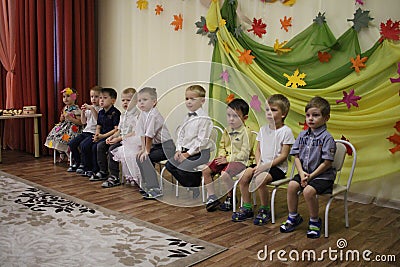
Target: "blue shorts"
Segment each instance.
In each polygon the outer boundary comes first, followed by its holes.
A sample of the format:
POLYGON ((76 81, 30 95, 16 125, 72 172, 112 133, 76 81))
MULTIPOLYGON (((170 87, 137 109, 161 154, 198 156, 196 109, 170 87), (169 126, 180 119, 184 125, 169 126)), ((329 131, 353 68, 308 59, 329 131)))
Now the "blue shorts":
MULTIPOLYGON (((334 181, 332 180, 317 179, 313 179, 307 183, 311 186, 316 190, 317 194, 330 194, 332 193, 334 181)), ((301 186, 301 181, 300 176, 301 175, 297 174, 291 179, 299 183, 300 185, 301 186)), ((304 187, 302 187, 300 188, 304 189, 304 187)))

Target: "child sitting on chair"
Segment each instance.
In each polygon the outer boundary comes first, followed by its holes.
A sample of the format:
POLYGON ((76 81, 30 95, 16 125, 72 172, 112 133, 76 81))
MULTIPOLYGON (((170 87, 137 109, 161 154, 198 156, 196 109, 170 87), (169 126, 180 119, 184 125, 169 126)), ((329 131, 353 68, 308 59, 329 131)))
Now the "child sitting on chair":
POLYGON ((206 211, 215 211, 218 206, 222 210, 227 211, 232 210, 232 192, 233 182, 232 178, 244 171, 249 163, 252 154, 254 143, 254 138, 251 132, 251 129, 244 124, 248 117, 249 106, 243 99, 234 99, 229 103, 226 111, 227 115, 228 129, 225 129, 221 139, 218 151, 218 155, 202 172, 208 195, 206 206, 206 211), (225 182, 229 190, 225 201, 221 204, 216 195, 212 177, 216 174, 221 174, 220 178, 225 182))
POLYGON ((121 185, 119 174, 119 164, 121 161, 122 171, 122 176, 125 176, 127 181, 134 180, 136 184, 140 184, 140 173, 136 164, 127 164, 130 163, 135 163, 136 155, 140 147, 140 140, 133 142, 135 135, 135 130, 140 112, 136 106, 137 100, 136 90, 133 88, 127 88, 122 91, 121 99, 124 112, 121 113, 120 121, 118 126, 118 130, 111 136, 106 139, 106 143, 110 145, 108 152, 108 168, 110 172, 110 176, 108 178, 102 185, 102 187, 111 187, 121 185))
POLYGON ((269 192, 266 185, 271 182, 285 178, 288 167, 287 159, 290 151, 290 147, 295 141, 294 136, 290 128, 283 123, 289 111, 290 103, 286 97, 280 94, 270 95, 266 102, 266 117, 268 124, 260 128, 257 137, 257 146, 255 154, 257 165, 253 168, 247 168, 245 172, 240 179, 239 183, 243 202, 243 206, 238 211, 233 213, 232 217, 232 221, 236 222, 240 222, 253 217, 254 215, 252 208, 251 199, 249 188, 252 193, 257 190, 260 198, 261 205, 253 222, 256 225, 265 225, 271 218, 271 213, 269 205, 269 192))
POLYGON ((197 198, 200 194, 199 187, 201 183, 202 172, 193 170, 200 165, 207 163, 210 158, 210 142, 209 142, 213 124, 206 111, 204 111, 202 107, 205 101, 206 90, 201 85, 192 85, 187 88, 185 94, 185 103, 189 113, 185 116, 182 124, 179 128, 176 146, 176 151, 174 157, 167 162, 166 168, 182 186, 190 188, 193 192, 193 198, 197 198))
POLYGON ((81 110, 76 103, 77 91, 73 88, 68 87, 61 91, 63 98, 63 102, 65 105, 61 113, 60 118, 60 122, 54 126, 48 135, 46 139, 45 146, 56 150, 60 152, 60 156, 59 163, 69 156, 67 156, 69 148, 68 147, 68 142, 77 136, 81 133, 81 128, 82 124, 80 118, 81 114, 81 110))
POLYGON ((310 219, 307 234, 307 238, 316 238, 320 237, 322 220, 318 217, 319 209, 317 194, 328 193, 332 192, 336 172, 332 165, 336 151, 336 144, 332 136, 327 130, 326 122, 330 119, 330 106, 328 101, 318 96, 311 99, 305 108, 306 116, 306 122, 309 127, 307 130, 301 132, 297 138, 290 152, 295 158, 294 162, 298 172, 289 183, 287 193, 287 199, 289 214, 287 220, 280 227, 280 232, 285 233, 294 231, 297 226, 302 223, 303 219, 297 212, 298 204, 298 193, 301 189, 309 210, 310 219))

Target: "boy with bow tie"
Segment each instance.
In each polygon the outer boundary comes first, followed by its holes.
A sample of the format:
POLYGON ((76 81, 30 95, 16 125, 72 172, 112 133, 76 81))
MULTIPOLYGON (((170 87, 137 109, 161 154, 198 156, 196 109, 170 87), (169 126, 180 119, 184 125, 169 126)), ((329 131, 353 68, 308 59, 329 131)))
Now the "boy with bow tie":
POLYGON ((210 149, 212 145, 209 141, 213 125, 211 120, 207 113, 203 110, 202 106, 205 102, 206 91, 201 85, 192 85, 187 88, 185 92, 185 104, 189 112, 184 118, 182 125, 179 127, 176 145, 176 151, 174 157, 169 160, 166 165, 166 168, 182 186, 190 188, 193 192, 193 198, 199 197, 200 193, 199 189, 202 174, 201 171, 196 171, 195 168, 208 162, 210 157, 210 149))
POLYGON ((254 137, 251 132, 251 129, 244 124, 248 117, 249 106, 243 99, 234 99, 228 104, 227 111, 227 119, 228 127, 225 129, 221 139, 218 151, 218 155, 202 172, 208 195, 206 206, 206 211, 215 211, 218 206, 221 210, 226 211, 232 210, 232 197, 233 177, 241 173, 251 163, 251 159, 253 155, 254 137), (221 204, 216 195, 213 183, 213 176, 220 173, 220 178, 224 181, 228 189, 228 193, 225 202, 221 204))

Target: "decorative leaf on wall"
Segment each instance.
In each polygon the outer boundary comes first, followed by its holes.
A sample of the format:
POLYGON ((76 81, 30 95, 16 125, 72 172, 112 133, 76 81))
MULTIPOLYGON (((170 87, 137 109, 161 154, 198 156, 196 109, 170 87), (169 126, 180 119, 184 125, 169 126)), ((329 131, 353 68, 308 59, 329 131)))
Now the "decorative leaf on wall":
POLYGON ((324 62, 329 62, 332 56, 328 52, 324 52, 318 51, 318 55, 319 61, 323 63, 324 62))
POLYGON ((220 78, 226 82, 227 84, 229 81, 229 74, 227 70, 225 70, 220 74, 220 78))
POLYGON ((287 18, 285 15, 283 21, 281 18, 280 21, 281 25, 281 29, 284 29, 287 33, 288 31, 288 27, 291 27, 292 25, 291 23, 292 17, 287 18))
POLYGON ((177 31, 181 29, 182 29, 183 19, 182 14, 178 14, 180 15, 173 15, 174 19, 170 24, 170 25, 174 26, 174 30, 177 31))
POLYGON ((315 19, 313 19, 314 23, 316 23, 320 25, 322 25, 326 22, 325 13, 325 12, 321 14, 321 13, 320 11, 315 19))
POLYGON ((198 29, 196 33, 197 34, 206 35, 209 31, 206 24, 206 20, 204 16, 201 16, 200 21, 197 21, 195 24, 198 29))
POLYGON ((306 74, 304 73, 299 74, 299 70, 297 68, 295 72, 294 70, 294 74, 290 76, 287 74, 285 73, 282 75, 288 79, 288 81, 286 84, 286 86, 289 86, 293 88, 298 88, 298 86, 305 86, 306 84, 307 83, 303 80, 306 76, 306 74))
POLYGON ((400 40, 400 22, 398 21, 394 22, 390 19, 388 20, 387 20, 386 24, 382 22, 380 25, 380 31, 381 37, 379 41, 383 41, 385 39, 396 40, 400 40))
POLYGON ((368 16, 370 11, 364 11, 360 9, 362 8, 358 8, 354 14, 354 18, 352 19, 347 19, 347 21, 353 21, 353 25, 354 29, 358 32, 364 27, 368 27, 369 20, 370 21, 374 19, 368 16))
POLYGON ((235 38, 239 38, 243 33, 242 25, 240 25, 234 29, 234 32, 235 38))
POLYGON ((355 4, 364 5, 364 4, 363 0, 355 0, 355 4))
POLYGON ((226 99, 226 103, 229 104, 233 99, 234 101, 235 97, 233 93, 232 93, 228 95, 226 99))
POLYGON ((224 41, 223 44, 225 50, 228 55, 230 52, 229 44, 228 43, 224 41))
POLYGON ((387 137, 388 140, 394 144, 395 144, 395 147, 394 147, 388 150, 393 154, 396 153, 394 152, 400 151, 400 135, 396 133, 395 133, 391 136, 387 137))
POLYGON ((148 1, 146 0, 138 0, 137 2, 136 0, 137 7, 138 9, 143 10, 148 8, 148 1))
POLYGON ((294 5, 295 4, 297 0, 279 0, 281 1, 283 5, 290 6, 294 5))
POLYGON ((264 23, 263 23, 261 18, 257 20, 256 18, 253 18, 252 28, 247 31, 249 32, 254 31, 252 32, 260 38, 262 38, 262 35, 266 33, 266 29, 265 29, 267 25, 264 23))
POLYGON ((226 20, 225 19, 221 19, 219 22, 219 26, 221 27, 226 25, 226 20))
POLYGON ((156 5, 155 12, 156 15, 160 15, 164 10, 162 6, 163 5, 156 5))
POLYGON ((261 110, 261 104, 260 100, 259 100, 257 95, 253 95, 251 100, 250 103, 250 107, 257 111, 258 112, 262 111, 261 110))
POLYGON ((210 39, 208 45, 211 45, 215 46, 215 45, 217 41, 217 37, 216 32, 209 32, 207 36, 210 39))
POLYGON ((398 62, 398 67, 397 72, 399 75, 399 77, 397 78, 390 78, 391 83, 396 83, 400 82, 400 62, 398 62))
POLYGON ((363 63, 367 61, 368 57, 366 57, 360 58, 360 55, 357 55, 356 59, 352 58, 350 60, 352 64, 351 68, 354 68, 357 73, 361 72, 360 71, 360 68, 364 68, 367 66, 363 63))
POLYGON ((361 96, 358 96, 354 95, 355 93, 354 89, 351 89, 349 95, 347 92, 343 91, 343 95, 344 95, 342 99, 340 100, 336 100, 337 105, 338 104, 342 102, 346 104, 348 109, 352 108, 351 107, 351 105, 358 107, 359 106, 357 102, 357 101, 361 99, 361 96))
POLYGON ((284 47, 287 43, 287 41, 285 41, 281 43, 280 44, 278 39, 277 38, 274 44, 274 52, 278 54, 279 55, 283 54, 284 53, 290 52, 293 49, 289 48, 284 48, 284 47))
MULTIPOLYGON (((353 151, 349 145, 345 144, 346 149, 346 153, 351 156, 353 152, 353 151)), ((346 137, 342 135, 341 137, 341 141, 342 140, 350 142, 350 140, 346 138, 346 137)))
POLYGON ((309 127, 307 123, 306 124, 306 120, 303 122, 299 122, 299 125, 304 127, 302 127, 303 130, 307 130, 309 127))
POLYGON ((252 64, 253 60, 255 57, 251 55, 250 56, 251 50, 246 50, 246 49, 242 52, 238 50, 237 50, 240 54, 239 58, 239 62, 242 62, 248 65, 248 64, 252 64))

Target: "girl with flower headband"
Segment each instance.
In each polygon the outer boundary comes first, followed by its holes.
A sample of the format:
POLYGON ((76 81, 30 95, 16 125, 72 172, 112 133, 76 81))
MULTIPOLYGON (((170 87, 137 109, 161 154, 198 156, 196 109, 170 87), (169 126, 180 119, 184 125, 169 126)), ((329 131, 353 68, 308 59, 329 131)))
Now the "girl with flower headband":
POLYGON ((82 129, 82 123, 80 118, 81 114, 81 110, 76 103, 77 91, 73 88, 67 87, 61 91, 63 98, 63 102, 65 105, 60 115, 60 119, 59 123, 55 125, 48 135, 46 139, 45 146, 56 150, 60 152, 60 156, 59 163, 65 158, 63 154, 67 154, 68 150, 68 142, 74 138, 81 133, 82 129))

